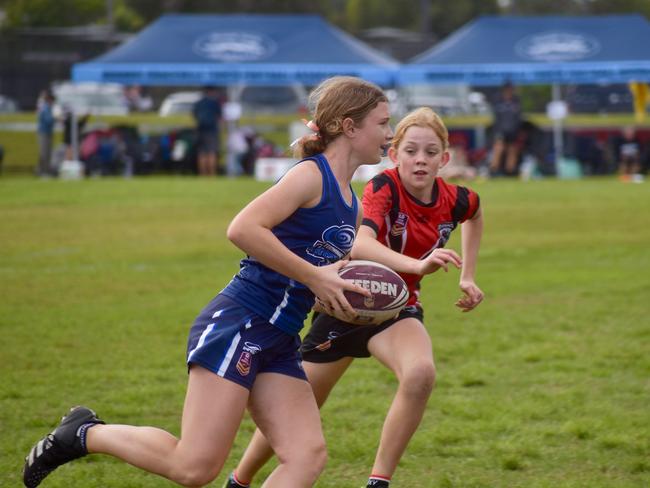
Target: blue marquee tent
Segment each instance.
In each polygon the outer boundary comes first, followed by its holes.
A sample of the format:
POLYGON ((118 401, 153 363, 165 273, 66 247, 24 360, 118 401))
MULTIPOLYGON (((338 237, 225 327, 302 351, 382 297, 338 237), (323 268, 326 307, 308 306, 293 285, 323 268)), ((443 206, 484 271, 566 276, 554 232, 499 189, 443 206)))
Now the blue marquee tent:
POLYGON ((313 85, 332 75, 355 75, 385 86, 392 83, 397 62, 326 22, 317 15, 183 15, 175 14, 162 16, 132 39, 90 62, 74 64, 72 75, 73 81, 116 82, 126 84, 157 85, 228 85, 238 83, 258 85, 283 85, 294 83, 313 85))
POLYGON ((478 86, 499 85, 508 80, 516 84, 615 83, 634 81, 650 81, 650 23, 641 15, 611 15, 607 16, 537 16, 527 17, 505 16, 484 16, 470 22, 443 41, 413 59, 399 71, 397 78, 399 84, 448 84, 463 83, 478 86))

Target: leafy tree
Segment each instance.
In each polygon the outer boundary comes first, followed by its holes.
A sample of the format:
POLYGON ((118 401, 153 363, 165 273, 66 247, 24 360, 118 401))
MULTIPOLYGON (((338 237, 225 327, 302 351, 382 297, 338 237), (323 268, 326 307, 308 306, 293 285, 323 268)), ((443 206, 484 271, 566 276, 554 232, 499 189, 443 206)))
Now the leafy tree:
POLYGON ((6 13, 6 24, 10 27, 36 27, 81 25, 95 22, 106 13, 104 0, 60 0, 55 2, 48 0, 13 0, 5 3, 6 13))
POLYGON ((596 14, 619 13, 637 13, 643 15, 650 20, 650 3, 646 0, 589 0, 590 12, 596 14))
MULTIPOLYGON (((107 20, 106 0, 5 0, 1 6, 5 8, 6 18, 6 26, 10 28, 23 27, 62 27, 92 24, 105 24, 107 20)), ((143 26, 144 21, 135 10, 129 6, 127 0, 114 0, 114 20, 117 28, 124 30, 135 30, 143 26)))
MULTIPOLYGON (((380 26, 390 26, 410 30, 427 32, 438 38, 443 38, 479 15, 504 13, 520 15, 638 13, 650 18, 650 0, 509 0, 400 0, 312 0, 308 2, 301 0, 112 0, 114 21, 117 29, 131 31, 138 30, 164 13, 175 12, 202 13, 313 13, 322 15, 331 22, 355 34, 365 29, 380 26)), ((106 10, 107 0, 0 0, 0 7, 6 10, 6 23, 9 27, 68 26, 95 23, 106 23, 106 10)))

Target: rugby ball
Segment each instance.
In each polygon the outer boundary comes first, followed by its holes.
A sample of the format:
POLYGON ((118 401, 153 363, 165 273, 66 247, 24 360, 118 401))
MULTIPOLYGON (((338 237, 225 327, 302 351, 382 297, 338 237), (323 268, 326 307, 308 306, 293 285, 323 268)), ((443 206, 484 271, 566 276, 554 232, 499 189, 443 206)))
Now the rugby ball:
POLYGON ((363 260, 352 260, 338 271, 342 278, 371 291, 372 297, 368 298, 358 293, 346 290, 344 294, 350 305, 354 308, 358 315, 357 319, 352 322, 359 325, 376 325, 393 318, 401 311, 408 301, 409 296, 408 287, 402 278, 394 271, 388 267, 375 262, 363 260))

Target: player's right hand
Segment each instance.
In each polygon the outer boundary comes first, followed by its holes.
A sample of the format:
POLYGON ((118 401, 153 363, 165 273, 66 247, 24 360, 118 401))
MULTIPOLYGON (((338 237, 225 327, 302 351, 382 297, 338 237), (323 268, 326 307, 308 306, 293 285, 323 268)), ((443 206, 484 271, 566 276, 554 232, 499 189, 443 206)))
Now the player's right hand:
POLYGON ((442 268, 446 272, 448 272, 448 266, 451 265, 459 269, 462 267, 462 258, 454 251, 450 249, 439 248, 434 250, 431 254, 424 259, 420 261, 420 271, 416 274, 424 275, 432 273, 442 268))
POLYGON ((347 261, 339 261, 330 265, 319 267, 315 267, 314 274, 309 283, 305 283, 315 295, 319 304, 325 312, 338 318, 348 321, 354 320, 357 314, 343 294, 346 290, 355 292, 367 297, 371 296, 370 291, 343 279, 339 276, 338 271, 347 264, 347 261))

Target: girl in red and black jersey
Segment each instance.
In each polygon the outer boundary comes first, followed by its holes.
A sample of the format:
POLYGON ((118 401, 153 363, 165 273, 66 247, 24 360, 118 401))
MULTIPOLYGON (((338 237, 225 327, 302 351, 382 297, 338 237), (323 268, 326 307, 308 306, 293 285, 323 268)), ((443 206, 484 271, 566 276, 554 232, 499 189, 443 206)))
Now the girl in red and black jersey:
MULTIPOLYGON (((397 317, 377 326, 356 326, 324 313, 315 315, 311 328, 302 345, 303 365, 319 405, 323 404, 334 386, 355 358, 373 356, 394 372, 399 382, 399 387, 385 420, 377 453, 367 487, 387 487, 399 461, 421 420, 435 381, 435 370, 431 340, 423 324, 423 312, 419 298, 419 285, 423 276, 453 266, 460 268, 460 287, 462 295, 455 305, 463 312, 471 311, 483 300, 483 293, 475 282, 475 271, 483 224, 479 198, 476 193, 464 187, 451 184, 436 175, 449 161, 447 130, 439 116, 427 108, 420 108, 410 113, 398 124, 389 154, 396 166, 371 179, 365 189, 363 199, 364 217, 352 251, 352 257, 380 262, 399 272, 409 286, 410 296, 407 306, 397 317), (462 259, 456 252, 444 248, 452 232, 460 223, 462 238, 462 259)), ((257 431, 242 460, 229 480, 228 487, 246 486, 272 453, 261 433, 257 431)))

